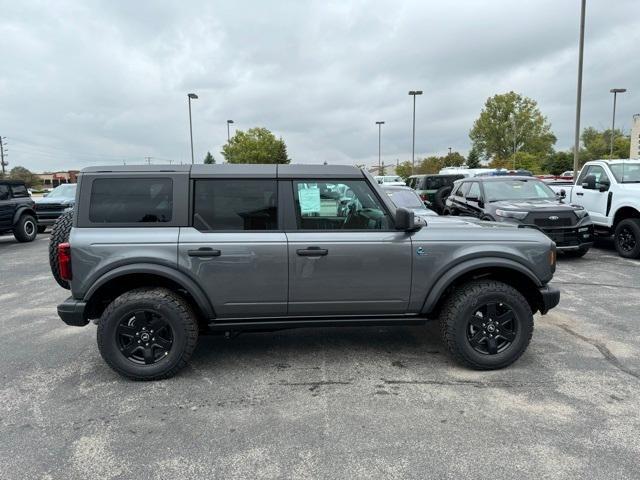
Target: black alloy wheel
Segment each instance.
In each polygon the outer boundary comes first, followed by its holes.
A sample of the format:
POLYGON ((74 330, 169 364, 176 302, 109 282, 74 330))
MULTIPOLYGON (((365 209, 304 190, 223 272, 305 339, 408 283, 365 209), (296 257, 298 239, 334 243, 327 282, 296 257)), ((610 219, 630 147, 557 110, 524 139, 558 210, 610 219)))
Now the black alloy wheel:
POLYGON ((617 242, 620 249, 624 252, 630 252, 635 249, 637 244, 637 240, 630 226, 624 225, 620 230, 617 236, 617 242))
POLYGON ((122 318, 116 330, 116 341, 122 355, 135 364, 151 365, 161 361, 170 353, 173 343, 173 332, 169 323, 156 311, 140 310, 122 318))
POLYGON ((482 354, 489 355, 494 355, 503 352, 510 347, 517 334, 517 321, 513 311, 508 305, 503 303, 492 302, 483 305, 476 309, 472 316, 469 320, 467 328, 467 339, 474 350, 482 354))

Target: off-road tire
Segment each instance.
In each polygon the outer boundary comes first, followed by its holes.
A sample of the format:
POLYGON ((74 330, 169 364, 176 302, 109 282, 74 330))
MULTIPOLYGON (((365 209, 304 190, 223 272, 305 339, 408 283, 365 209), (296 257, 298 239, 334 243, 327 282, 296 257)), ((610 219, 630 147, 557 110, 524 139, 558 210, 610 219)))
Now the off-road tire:
POLYGON ((174 292, 164 288, 140 288, 124 293, 111 302, 104 311, 98 323, 97 334, 97 341, 100 354, 108 365, 119 374, 136 381, 145 381, 165 379, 173 376, 188 363, 196 346, 198 337, 198 324, 194 313, 188 302, 174 292), (171 326, 173 337, 173 344, 167 356, 150 365, 138 364, 131 361, 122 354, 117 343, 117 327, 123 318, 135 311, 144 309, 155 311, 162 315, 167 323, 171 326))
POLYGON ((615 248, 620 256, 626 258, 640 258, 640 218, 628 218, 619 222, 615 229, 614 240, 615 248), (633 235, 635 238, 635 247, 630 250, 623 248, 620 236, 624 232, 633 235))
POLYGON ((441 215, 446 207, 446 200, 450 194, 452 190, 452 186, 444 186, 438 189, 434 195, 434 205, 438 213, 441 215))
POLYGON ((14 236, 18 242, 31 242, 35 240, 37 236, 38 231, 37 226, 37 221, 35 217, 29 214, 25 213, 19 219, 13 230, 14 236))
POLYGON ((476 280, 456 287, 445 301, 440 312, 440 326, 443 343, 449 352, 457 362, 476 370, 490 370, 503 368, 513 363, 523 354, 530 342, 534 328, 532 311, 530 306, 522 294, 512 287, 499 281, 489 280, 476 280), (479 307, 488 302, 498 302, 508 305, 511 309, 517 321, 517 329, 515 337, 511 344, 503 351, 491 355, 479 353, 472 348, 467 337, 468 321, 479 307))
POLYGON ((573 250, 568 250, 563 252, 565 256, 573 258, 580 258, 584 256, 589 250, 589 248, 579 248, 581 249, 573 250))
POLYGON ((52 274, 57 283, 62 287, 66 289, 70 289, 69 282, 61 278, 60 275, 58 261, 58 254, 57 250, 60 243, 68 242, 70 233, 72 226, 73 211, 69 211, 63 213, 56 221, 52 227, 50 235, 49 246, 49 262, 52 274))

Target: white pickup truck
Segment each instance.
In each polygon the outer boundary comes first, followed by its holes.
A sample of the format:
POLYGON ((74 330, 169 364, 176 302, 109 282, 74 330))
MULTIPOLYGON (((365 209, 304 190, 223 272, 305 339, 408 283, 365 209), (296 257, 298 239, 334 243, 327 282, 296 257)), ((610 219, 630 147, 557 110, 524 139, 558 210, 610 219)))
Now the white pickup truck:
POLYGON ((586 163, 580 172, 575 184, 550 183, 549 186, 560 195, 565 197, 569 203, 583 206, 588 212, 596 229, 596 233, 609 236, 613 235, 616 248, 620 256, 628 258, 640 258, 640 160, 594 160, 586 163))

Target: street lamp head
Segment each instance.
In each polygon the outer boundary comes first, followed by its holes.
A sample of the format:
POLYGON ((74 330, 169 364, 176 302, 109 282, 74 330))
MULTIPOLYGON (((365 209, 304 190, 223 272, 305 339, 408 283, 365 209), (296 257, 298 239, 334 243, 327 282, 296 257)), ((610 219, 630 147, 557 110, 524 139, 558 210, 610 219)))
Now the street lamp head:
POLYGON ((381 125, 386 123, 383 121, 377 121, 375 122, 377 125, 381 125))
POLYGON ((423 93, 424 92, 419 90, 413 91, 413 90, 408 92, 409 95, 422 95, 423 93))
POLYGON ((227 124, 234 124, 234 120, 233 120, 229 119, 231 120, 227 120, 227 124))
POLYGON ((194 93, 189 93, 188 96, 188 98, 193 99, 198 99, 198 96, 194 93))
POLYGON ((610 93, 623 93, 627 91, 626 88, 614 88, 610 90, 610 93))

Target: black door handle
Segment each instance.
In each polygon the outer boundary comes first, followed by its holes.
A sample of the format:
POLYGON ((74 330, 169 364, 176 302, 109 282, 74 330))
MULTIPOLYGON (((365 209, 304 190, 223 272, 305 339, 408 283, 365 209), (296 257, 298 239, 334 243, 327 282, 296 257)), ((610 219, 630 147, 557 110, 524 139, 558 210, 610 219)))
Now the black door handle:
POLYGON ((576 192, 576 195, 581 196, 585 195, 584 194, 583 192, 576 192))
POLYGON ((328 250, 326 249, 322 249, 318 247, 310 247, 306 249, 298 249, 297 251, 297 255, 302 256, 310 257, 317 256, 324 256, 328 255, 328 250))
POLYGON ((221 255, 221 251, 206 247, 195 250, 188 250, 187 252, 189 256, 194 257, 216 257, 221 255))

